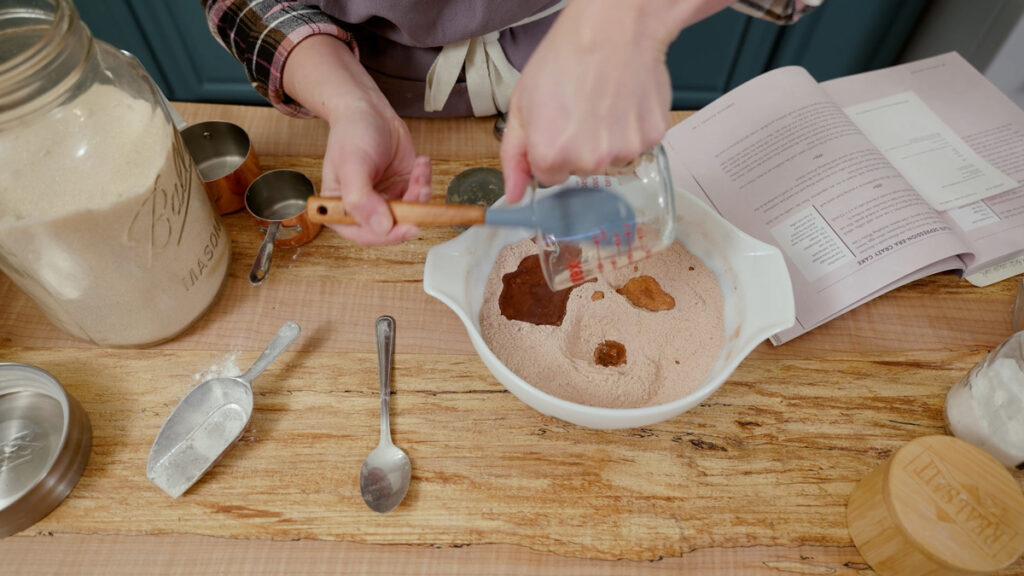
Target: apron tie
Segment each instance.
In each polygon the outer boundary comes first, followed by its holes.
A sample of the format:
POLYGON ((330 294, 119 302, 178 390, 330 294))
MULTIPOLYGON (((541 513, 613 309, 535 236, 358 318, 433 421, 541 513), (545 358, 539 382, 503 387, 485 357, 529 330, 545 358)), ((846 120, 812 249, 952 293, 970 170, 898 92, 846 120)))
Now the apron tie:
MULTIPOLYGON (((428 113, 442 110, 449 97, 461 70, 465 67, 466 84, 474 116, 481 117, 507 112, 512 89, 520 73, 509 63, 498 41, 500 30, 445 45, 434 61, 426 77, 424 108, 428 113)), ((505 29, 520 26, 548 16, 562 9, 569 0, 563 0, 549 8, 515 23, 505 29)))

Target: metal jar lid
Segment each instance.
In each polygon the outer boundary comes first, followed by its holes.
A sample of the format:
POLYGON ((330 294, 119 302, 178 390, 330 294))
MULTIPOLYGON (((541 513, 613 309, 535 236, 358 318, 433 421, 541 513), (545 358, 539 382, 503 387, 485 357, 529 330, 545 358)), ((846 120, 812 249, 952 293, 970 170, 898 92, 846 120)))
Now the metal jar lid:
POLYGON ((92 434, 88 417, 78 402, 70 396, 53 376, 38 367, 17 363, 0 363, 0 537, 5 537, 30 527, 55 509, 71 491, 82 474, 90 455, 92 434))

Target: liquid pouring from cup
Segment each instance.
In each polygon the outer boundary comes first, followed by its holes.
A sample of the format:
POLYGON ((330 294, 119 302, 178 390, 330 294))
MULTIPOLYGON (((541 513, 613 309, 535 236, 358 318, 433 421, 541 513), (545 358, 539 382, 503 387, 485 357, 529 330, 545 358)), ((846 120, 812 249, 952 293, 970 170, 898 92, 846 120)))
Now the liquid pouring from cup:
POLYGON ((531 198, 538 222, 536 238, 542 271, 550 288, 556 291, 580 284, 611 270, 629 266, 666 248, 676 241, 675 192, 664 148, 660 144, 639 155, 626 165, 609 167, 604 173, 587 176, 573 176, 558 186, 546 187, 534 181, 527 190, 527 197, 531 198), (610 206, 602 207, 590 201, 595 195, 574 197, 574 204, 563 206, 563 214, 544 214, 550 210, 549 199, 574 189, 589 189, 615 196, 628 206, 628 213, 616 214, 610 206), (549 231, 541 226, 542 218, 576 219, 578 213, 591 213, 599 223, 587 229, 549 231))

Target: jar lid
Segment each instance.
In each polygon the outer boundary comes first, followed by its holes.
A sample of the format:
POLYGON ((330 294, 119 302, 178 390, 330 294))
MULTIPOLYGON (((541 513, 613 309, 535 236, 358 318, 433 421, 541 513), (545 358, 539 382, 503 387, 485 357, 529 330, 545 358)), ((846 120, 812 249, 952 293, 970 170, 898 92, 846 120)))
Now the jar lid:
POLYGON ((91 427, 83 409, 50 374, 36 367, 17 363, 0 363, 0 538, 27 528, 48 514, 61 503, 77 482, 87 463, 91 446, 91 427))
POLYGON ((969 572, 986 572, 1000 569, 1014 561, 1024 550, 1024 496, 1018 483, 1005 467, 989 454, 966 442, 951 436, 936 435, 915 439, 898 450, 892 458, 884 493, 895 520, 919 551, 938 560, 944 565, 969 572))

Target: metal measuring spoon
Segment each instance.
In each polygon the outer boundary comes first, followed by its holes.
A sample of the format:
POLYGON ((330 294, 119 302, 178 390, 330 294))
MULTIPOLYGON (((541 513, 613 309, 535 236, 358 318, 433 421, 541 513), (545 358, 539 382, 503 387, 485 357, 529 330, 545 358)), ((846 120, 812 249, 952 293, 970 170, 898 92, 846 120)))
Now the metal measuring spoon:
POLYGON ((380 420, 380 440, 378 445, 367 457, 362 466, 360 474, 360 488, 362 496, 369 508, 379 513, 387 513, 394 509, 404 499, 410 483, 411 475, 410 461, 406 453, 392 443, 390 432, 389 416, 391 368, 394 346, 395 322, 390 316, 380 316, 376 322, 376 332, 379 366, 381 415, 380 420))
POLYGON ((191 390, 178 404, 163 425, 152 446, 147 465, 147 477, 172 497, 177 498, 202 477, 243 433, 250 419, 253 407, 252 381, 268 367, 299 335, 301 328, 294 322, 285 322, 275 337, 249 369, 239 377, 223 377, 206 380, 191 390))

